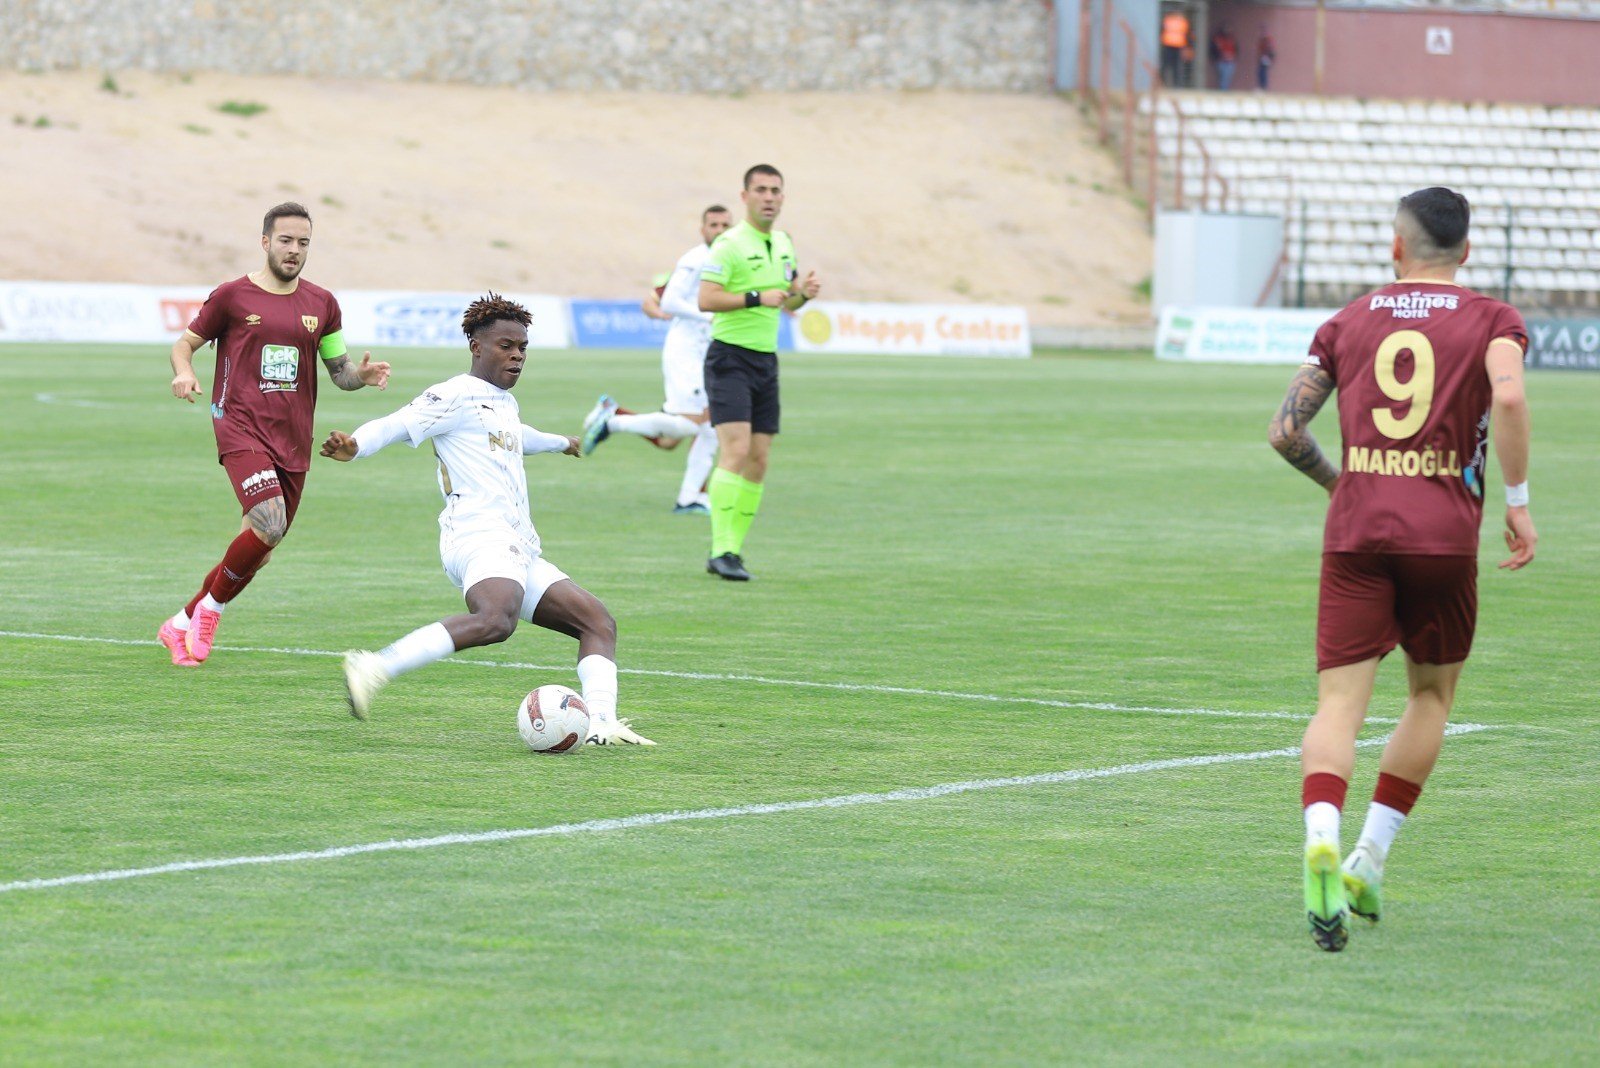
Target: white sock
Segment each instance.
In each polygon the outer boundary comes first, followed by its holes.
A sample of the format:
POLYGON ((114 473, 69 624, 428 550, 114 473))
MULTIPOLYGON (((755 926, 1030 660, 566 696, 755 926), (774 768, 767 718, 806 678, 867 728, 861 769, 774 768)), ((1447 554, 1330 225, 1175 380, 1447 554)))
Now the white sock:
POLYGON ((687 458, 685 470, 677 500, 680 505, 693 503, 701 498, 706 482, 714 465, 717 451, 717 436, 714 428, 707 424, 698 426, 687 458))
POLYGON ((591 717, 603 722, 615 722, 617 702, 617 668, 614 662, 604 656, 592 654, 579 660, 577 667, 583 698, 591 717))
POLYGON ((1357 847, 1366 846, 1376 863, 1381 867, 1406 815, 1393 808, 1374 801, 1370 805, 1357 847))
POLYGON ((216 601, 208 592, 203 596, 198 605, 199 608, 203 608, 220 614, 225 609, 225 603, 216 601))
POLYGON ((685 416, 658 411, 649 413, 625 415, 617 414, 610 417, 608 424, 609 430, 635 434, 647 437, 664 437, 682 439, 694 436, 700 425, 685 416))
POLYGON ((399 639, 378 653, 387 674, 392 678, 449 656, 456 651, 454 642, 442 622, 436 622, 420 628, 399 639))
POLYGON ((1340 809, 1328 801, 1318 801, 1306 806, 1304 815, 1307 838, 1323 838, 1338 842, 1340 830, 1340 809))
POLYGON ((170 625, 176 629, 184 632, 190 628, 191 622, 190 618, 187 613, 186 609, 180 609, 169 621, 170 625))

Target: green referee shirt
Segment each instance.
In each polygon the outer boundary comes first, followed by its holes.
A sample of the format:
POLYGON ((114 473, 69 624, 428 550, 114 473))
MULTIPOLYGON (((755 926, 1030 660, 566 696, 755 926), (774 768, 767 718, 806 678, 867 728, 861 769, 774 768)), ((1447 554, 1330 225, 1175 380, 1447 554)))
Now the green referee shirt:
MULTIPOLYGON (((773 289, 788 290, 797 272, 794 248, 787 233, 776 230, 764 234, 744 220, 715 239, 701 274, 702 280, 718 283, 728 292, 742 293, 773 289)), ((760 352, 776 353, 780 312, 778 308, 759 306, 715 313, 712 325, 712 339, 760 352)))

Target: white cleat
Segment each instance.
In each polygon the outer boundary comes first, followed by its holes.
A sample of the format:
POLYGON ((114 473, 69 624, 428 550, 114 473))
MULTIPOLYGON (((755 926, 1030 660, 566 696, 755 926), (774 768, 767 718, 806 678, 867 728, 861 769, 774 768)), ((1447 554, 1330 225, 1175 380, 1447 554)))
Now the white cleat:
POLYGON ((591 725, 591 730, 585 744, 600 745, 630 744, 645 746, 657 746, 655 742, 639 734, 632 729, 628 719, 618 719, 591 725))
POLYGON ((373 697, 391 680, 377 654, 365 651, 353 651, 346 654, 343 661, 343 668, 347 689, 347 701, 352 715, 359 720, 366 720, 373 697))

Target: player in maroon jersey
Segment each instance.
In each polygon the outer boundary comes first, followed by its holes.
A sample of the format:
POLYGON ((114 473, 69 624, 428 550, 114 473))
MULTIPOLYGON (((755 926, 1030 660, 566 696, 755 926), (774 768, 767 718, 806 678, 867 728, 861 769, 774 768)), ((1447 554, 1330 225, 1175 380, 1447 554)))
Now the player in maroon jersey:
POLYGON ((171 351, 173 396, 193 403, 200 390, 192 365, 195 351, 208 342, 216 342, 217 361, 211 396, 211 410, 219 457, 245 514, 241 530, 188 604, 160 626, 159 636, 177 666, 197 666, 208 657, 224 606, 246 587, 285 535, 296 513, 309 465, 317 381, 310 357, 315 352, 339 389, 386 388, 390 365, 364 354, 360 365, 351 364, 343 340, 340 308, 332 293, 301 278, 313 231, 308 211, 297 203, 283 203, 266 212, 261 241, 267 257, 263 269, 216 287, 171 351))
POLYGON ((1270 427, 1270 442, 1290 463, 1329 491, 1317 626, 1318 705, 1302 747, 1306 907, 1314 940, 1326 951, 1344 948, 1349 910, 1377 922, 1383 866, 1389 847, 1437 760, 1458 678, 1471 647, 1476 619, 1476 560, 1485 486, 1486 448, 1491 434, 1506 486, 1505 540, 1512 554, 1499 567, 1516 571, 1532 560, 1537 537, 1528 510, 1529 415, 1523 385, 1524 321, 1516 309, 1453 283, 1468 253, 1469 204, 1452 190, 1433 186, 1400 199, 1392 251, 1398 281, 1355 301, 1321 326, 1270 427), (1359 842, 1341 866, 1338 823, 1380 659, 1398 644, 1405 652, 1410 694, 1405 711, 1380 759, 1377 786, 1359 842), (1306 428, 1336 387, 1344 470, 1335 469, 1306 428))

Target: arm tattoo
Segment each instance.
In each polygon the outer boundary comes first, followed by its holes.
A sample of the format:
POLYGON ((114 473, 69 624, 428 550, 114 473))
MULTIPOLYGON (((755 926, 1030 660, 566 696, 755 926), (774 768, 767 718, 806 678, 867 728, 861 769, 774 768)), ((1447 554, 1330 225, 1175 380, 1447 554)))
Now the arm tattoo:
POLYGON ((283 538, 286 533, 288 522, 285 499, 280 495, 265 500, 252 507, 246 515, 246 519, 251 528, 264 543, 270 547, 276 546, 283 538))
POLYGON ((1273 418, 1269 432, 1271 443, 1290 464, 1324 487, 1330 486, 1338 477, 1339 472, 1326 457, 1307 428, 1333 391, 1334 381, 1320 368, 1308 366, 1301 368, 1291 383, 1282 405, 1273 418))
POLYGON ((347 356, 340 356, 324 362, 333 382, 342 390, 351 391, 363 388, 364 384, 358 376, 356 368, 351 365, 347 356))

